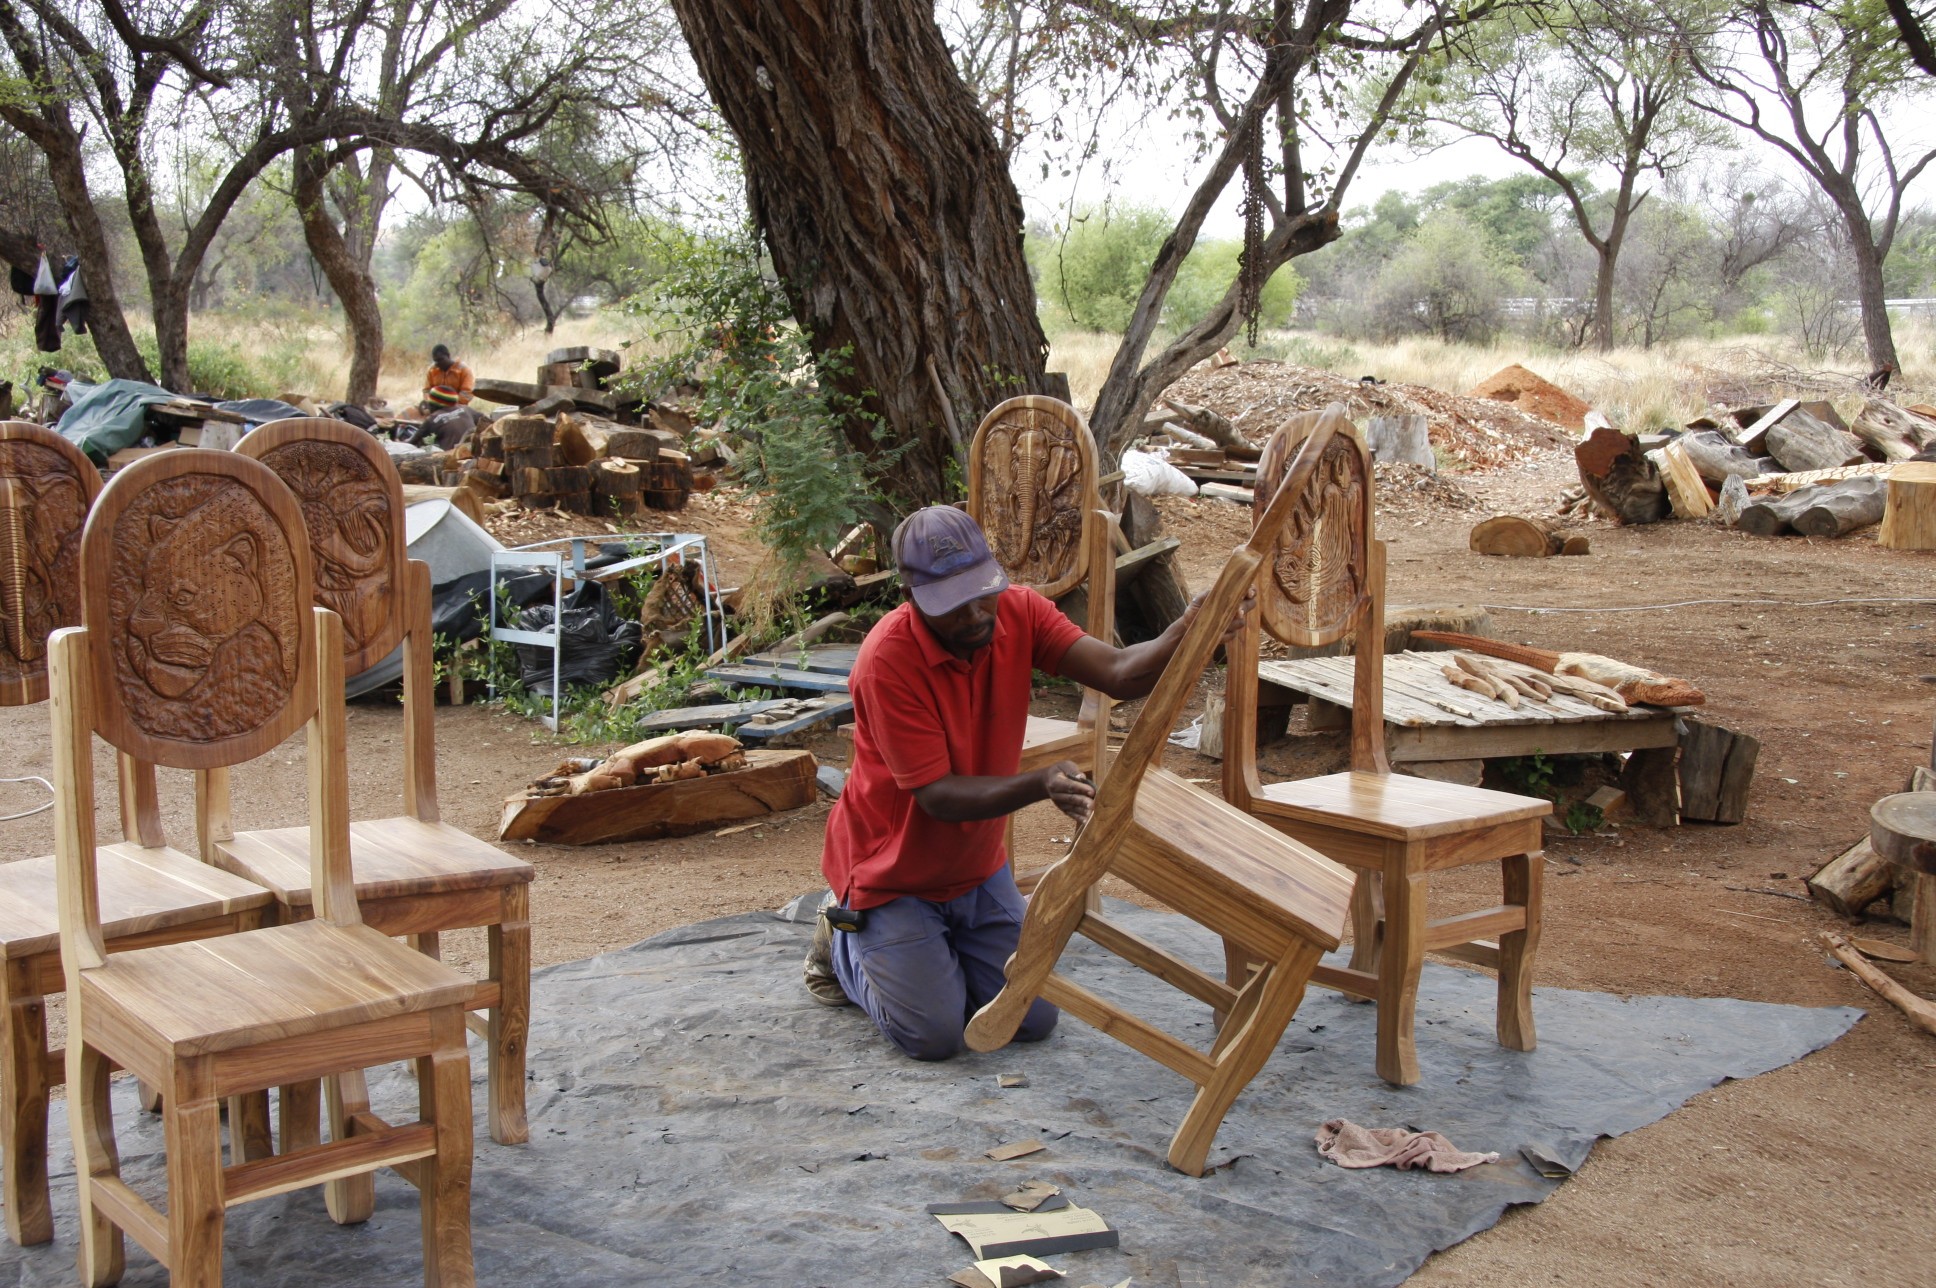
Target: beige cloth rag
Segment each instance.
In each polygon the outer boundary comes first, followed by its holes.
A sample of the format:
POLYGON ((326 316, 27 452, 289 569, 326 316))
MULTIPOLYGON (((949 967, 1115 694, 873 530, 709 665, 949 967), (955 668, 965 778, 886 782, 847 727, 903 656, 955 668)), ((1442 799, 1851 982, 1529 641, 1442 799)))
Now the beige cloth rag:
POLYGON ((1403 1170, 1422 1168, 1437 1173, 1454 1173, 1499 1159, 1498 1153, 1463 1152, 1437 1131, 1414 1132, 1403 1128, 1366 1128, 1344 1119, 1327 1121, 1314 1137, 1320 1155, 1346 1168, 1368 1168, 1388 1165, 1403 1170))

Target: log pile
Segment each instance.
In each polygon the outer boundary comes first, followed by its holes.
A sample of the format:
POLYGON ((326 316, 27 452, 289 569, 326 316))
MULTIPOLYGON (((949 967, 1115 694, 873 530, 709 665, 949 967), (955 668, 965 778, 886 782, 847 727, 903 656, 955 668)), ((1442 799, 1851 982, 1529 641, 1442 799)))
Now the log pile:
POLYGON ((1562 496, 1557 512, 1560 518, 1585 518, 1595 507, 1622 523, 1649 523, 1665 518, 1708 519, 1757 535, 1841 536, 1876 524, 1885 519, 1886 481, 1900 463, 1936 462, 1936 407, 1904 407, 1870 396, 1851 426, 1829 402, 1787 399, 1771 405, 1738 408, 1690 422, 1684 431, 1633 437, 1607 427, 1597 429, 1575 449, 1582 489, 1562 496))
POLYGON ((629 520, 645 509, 680 510, 695 487, 694 471, 677 435, 662 429, 622 426, 561 409, 542 415, 536 406, 502 416, 479 429, 472 441, 447 454, 433 454, 428 467, 407 462, 399 468, 436 470, 440 479, 473 492, 481 502, 506 502, 524 510, 551 510, 629 520))

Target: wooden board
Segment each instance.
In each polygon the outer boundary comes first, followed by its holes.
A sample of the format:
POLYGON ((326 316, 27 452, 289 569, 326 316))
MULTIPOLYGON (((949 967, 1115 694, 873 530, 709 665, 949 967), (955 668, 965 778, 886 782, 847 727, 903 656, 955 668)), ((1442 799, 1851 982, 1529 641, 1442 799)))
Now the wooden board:
POLYGON ((770 725, 748 724, 739 726, 735 733, 743 743, 761 742, 795 734, 831 720, 844 720, 853 714, 853 701, 844 697, 829 702, 822 708, 802 713, 794 718, 770 725))
POLYGON ((789 689, 810 692, 846 692, 848 681, 846 673, 831 674, 803 671, 790 666, 756 665, 727 665, 708 669, 705 674, 712 679, 735 686, 789 689))
POLYGON ((1872 477, 1891 478, 1902 464, 1891 462, 1873 462, 1866 464, 1808 471, 1767 474, 1744 480, 1746 486, 1751 493, 1766 492, 1785 494, 1813 484, 1835 482, 1858 477, 1872 477))
POLYGON ((1658 460, 1673 512, 1678 518, 1694 520, 1705 518, 1713 509, 1713 501, 1703 480, 1684 446, 1677 442, 1671 442, 1660 450, 1658 460))
MULTIPOLYGON (((1441 652, 1407 651, 1386 656, 1383 707, 1388 754, 1394 763, 1528 754, 1535 750, 1550 754, 1631 750, 1675 745, 1674 717, 1667 709, 1638 706, 1623 714, 1608 713, 1557 691, 1549 702, 1523 701, 1518 708, 1450 684, 1441 671, 1448 658, 1441 652)), ((1322 657, 1263 662, 1258 665, 1259 680, 1347 710, 1352 706, 1354 674, 1350 657, 1322 657)), ((1501 663, 1510 669, 1526 670, 1512 663, 1501 663)))
POLYGON ((785 670, 844 676, 851 673, 860 645, 842 643, 811 646, 804 650, 775 648, 743 659, 744 664, 785 670))
POLYGON ((532 383, 484 378, 476 380, 474 392, 476 398, 492 403, 511 406, 529 406, 551 396, 561 396, 582 409, 613 413, 619 404, 613 395, 603 391, 572 386, 542 386, 532 383))
POLYGON ((769 699, 751 702, 714 704, 663 710, 641 718, 635 724, 636 731, 642 734, 666 731, 718 728, 743 722, 762 712, 786 704, 784 699, 769 699))
POLYGON ((747 768, 698 779, 617 789, 571 797, 510 797, 505 804, 498 839, 578 845, 650 839, 693 834, 719 825, 801 807, 817 797, 816 762, 811 751, 749 750, 747 768))

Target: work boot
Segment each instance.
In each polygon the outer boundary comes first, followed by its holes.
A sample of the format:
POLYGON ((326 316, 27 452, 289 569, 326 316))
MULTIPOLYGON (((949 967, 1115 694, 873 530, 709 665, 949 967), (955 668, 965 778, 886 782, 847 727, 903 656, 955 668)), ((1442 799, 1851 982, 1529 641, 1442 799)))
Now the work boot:
MULTIPOLYGON (((803 976, 806 989, 815 1001, 830 1008, 853 1005, 837 978, 832 964, 832 939, 835 932, 826 917, 816 914, 810 949, 803 962, 803 976)), ((836 897, 830 891, 821 902, 821 910, 837 905, 836 897)))

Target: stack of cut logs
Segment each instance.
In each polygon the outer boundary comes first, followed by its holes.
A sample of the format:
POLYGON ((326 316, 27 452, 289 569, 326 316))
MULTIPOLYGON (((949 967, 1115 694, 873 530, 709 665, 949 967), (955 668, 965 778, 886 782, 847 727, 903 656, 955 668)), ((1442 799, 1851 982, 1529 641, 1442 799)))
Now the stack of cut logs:
MULTIPOLYGON (((1871 396, 1851 425, 1829 403, 1787 399, 1770 406, 1743 408, 1690 422, 1685 432, 1634 437, 1603 426, 1576 447, 1576 458, 1586 499, 1623 523, 1649 523, 1670 517, 1708 519, 1758 535, 1838 536, 1884 521, 1886 513, 1915 502, 1927 507, 1921 488, 1926 469, 1916 462, 1936 462, 1936 407, 1903 408, 1871 396)), ((1918 549, 1927 538, 1919 522, 1885 526, 1884 544, 1918 549)), ((1577 515, 1583 503, 1572 495, 1561 497, 1561 514, 1577 515)))
POLYGON ((431 481, 471 492, 480 503, 512 499, 520 510, 558 510, 579 514, 629 519, 644 509, 681 510, 694 486, 693 466, 678 434, 655 427, 624 427, 559 410, 547 416, 528 409, 482 425, 470 440, 448 453, 406 459, 398 465, 407 482, 431 481))

